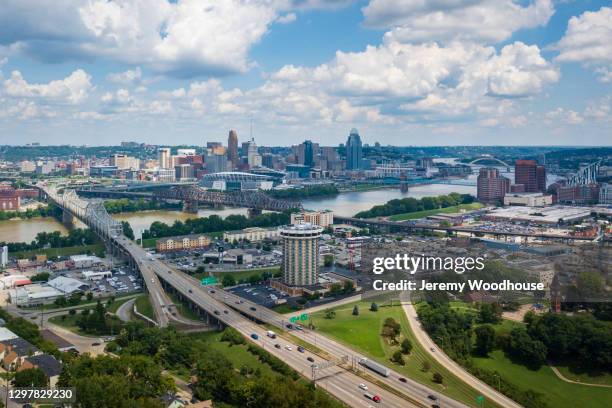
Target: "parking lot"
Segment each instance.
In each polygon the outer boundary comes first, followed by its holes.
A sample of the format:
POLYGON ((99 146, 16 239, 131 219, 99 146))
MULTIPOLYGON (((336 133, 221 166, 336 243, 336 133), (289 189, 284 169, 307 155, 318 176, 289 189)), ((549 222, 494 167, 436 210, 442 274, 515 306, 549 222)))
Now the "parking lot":
POLYGON ((131 292, 137 292, 142 290, 142 280, 137 274, 126 271, 119 268, 114 268, 112 277, 108 278, 104 278, 96 281, 87 281, 92 285, 90 289, 94 292, 97 292, 109 294, 123 294, 131 292))
POLYGON ((266 307, 270 308, 276 305, 276 299, 288 299, 288 295, 283 293, 264 284, 258 284, 254 285, 247 285, 235 287, 229 290, 230 292, 245 299, 266 307))

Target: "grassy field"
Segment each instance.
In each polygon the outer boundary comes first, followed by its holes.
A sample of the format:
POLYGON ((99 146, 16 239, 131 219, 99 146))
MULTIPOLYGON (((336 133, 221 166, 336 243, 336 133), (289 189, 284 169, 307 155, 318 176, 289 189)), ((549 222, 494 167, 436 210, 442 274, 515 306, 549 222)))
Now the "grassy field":
MULTIPOLYGON (((559 370, 564 377, 570 380, 575 381, 592 384, 612 385, 612 374, 594 370, 590 367, 582 367, 579 362, 565 362, 559 361, 554 363, 555 367, 559 370)), ((610 392, 612 393, 612 388, 609 388, 610 392)))
POLYGON ((90 253, 94 254, 104 250, 104 244, 93 244, 91 245, 66 247, 60 248, 50 248, 16 252, 12 253, 11 257, 18 259, 28 259, 38 255, 45 254, 49 260, 62 256, 66 256, 90 253))
POLYGON ((420 211, 409 213, 398 214, 390 216, 389 219, 392 221, 402 221, 407 220, 418 219, 426 217, 432 215, 443 213, 455 213, 461 210, 476 210, 484 206, 480 203, 473 203, 469 204, 462 204, 458 206, 455 206, 438 209, 420 211))
POLYGON ((602 408, 612 406, 612 389, 566 383, 557 377, 549 366, 543 366, 537 370, 531 370, 521 365, 512 363, 501 350, 494 350, 488 358, 474 358, 474 364, 478 367, 496 371, 503 377, 509 381, 524 389, 533 389, 543 394, 545 400, 551 408, 570 408, 579 407, 602 408))
MULTIPOLYGON (((318 331, 325 333, 388 366, 392 366, 397 371, 436 390, 459 400, 471 406, 475 406, 475 399, 479 393, 459 380, 447 369, 428 357, 427 353, 416 340, 409 328, 408 322, 401 306, 380 306, 377 312, 369 311, 371 300, 339 306, 333 309, 337 316, 333 319, 324 319, 325 311, 319 312, 312 315, 312 320, 318 331), (407 365, 401 366, 390 362, 389 358, 398 347, 390 345, 380 334, 384 320, 390 316, 401 324, 401 339, 408 338, 414 346, 410 355, 404 357, 407 365), (432 382, 432 374, 438 372, 444 377, 444 384, 440 385, 432 382), (425 360, 431 364, 431 369, 427 372, 422 371, 422 365, 425 360), (357 304, 360 312, 359 316, 352 316, 352 309, 357 304)), ((486 404, 490 407, 495 405, 486 404)))
POLYGON ((76 323, 79 316, 79 312, 73 316, 71 316, 68 314, 59 316, 55 316, 48 319, 52 323, 65 328, 75 333, 81 334, 80 330, 76 323))
POLYGON ((198 321, 202 319, 197 313, 188 307, 186 303, 180 301, 176 295, 172 293, 168 293, 168 295, 172 301, 176 306, 178 313, 182 316, 189 319, 198 321))
POLYGON ((129 300, 137 296, 138 295, 131 295, 124 297, 115 299, 115 300, 111 305, 107 306, 107 311, 112 313, 116 313, 116 312, 120 306, 129 300))
POLYGON ((138 297, 135 303, 138 312, 148 317, 153 320, 155 320, 155 314, 149 299, 149 295, 145 294, 138 297))

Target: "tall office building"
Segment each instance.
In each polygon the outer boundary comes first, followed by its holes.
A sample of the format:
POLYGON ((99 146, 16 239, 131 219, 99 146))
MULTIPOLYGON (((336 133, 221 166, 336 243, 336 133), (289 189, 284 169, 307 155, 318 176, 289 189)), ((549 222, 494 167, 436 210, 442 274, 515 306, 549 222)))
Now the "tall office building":
POLYGON ((538 165, 535 160, 517 160, 515 163, 515 184, 520 185, 524 185, 524 192, 546 192, 546 171, 544 166, 538 165))
POLYGON ((304 147, 304 162, 303 164, 310 167, 314 167, 314 147, 312 141, 308 140, 307 140, 303 143, 304 147))
POLYGON ((346 170, 357 170, 361 169, 362 165, 363 152, 362 151, 362 142, 357 129, 353 128, 350 132, 346 145, 346 170))
POLYGON ((164 148, 159 148, 158 151, 158 156, 159 168, 162 169, 170 169, 173 167, 171 161, 171 149, 166 147, 164 148))
POLYGON ((510 180, 507 178, 500 175, 499 170, 492 168, 481 168, 477 180, 477 199, 482 202, 489 203, 498 202, 502 202, 507 192, 509 192, 510 186, 510 180))
POLYGON ((310 224, 299 224, 291 226, 285 227, 280 230, 280 234, 283 244, 283 283, 290 286, 306 286, 313 285, 318 283, 319 264, 319 246, 318 242, 323 230, 321 227, 310 224))
POLYGON ((227 158, 231 164, 232 168, 237 167, 239 159, 238 152, 238 136, 236 130, 230 130, 228 137, 228 141, 227 158))
POLYGON ((262 159, 258 152, 257 146, 253 138, 249 141, 247 149, 247 158, 248 164, 250 168, 261 166, 262 162, 262 159))

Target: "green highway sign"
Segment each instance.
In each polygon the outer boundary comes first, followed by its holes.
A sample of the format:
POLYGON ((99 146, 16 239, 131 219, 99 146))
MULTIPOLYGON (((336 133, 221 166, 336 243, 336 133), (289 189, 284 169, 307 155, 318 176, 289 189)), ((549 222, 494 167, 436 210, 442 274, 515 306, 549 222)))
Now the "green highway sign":
POLYGON ((218 282, 217 278, 213 277, 206 277, 201 280, 201 285, 205 285, 203 286, 210 285, 214 285, 218 283, 218 282))
POLYGON ((289 320, 292 324, 293 323, 297 322, 298 318, 297 316, 292 316, 294 317, 290 317, 289 320))
POLYGON ((484 403, 485 399, 486 398, 482 395, 478 395, 475 399, 476 399, 476 403, 480 406, 484 403))
POLYGON ((302 313, 304 314, 301 314, 299 318, 300 318, 301 321, 305 321, 308 320, 308 314, 306 313, 302 313))

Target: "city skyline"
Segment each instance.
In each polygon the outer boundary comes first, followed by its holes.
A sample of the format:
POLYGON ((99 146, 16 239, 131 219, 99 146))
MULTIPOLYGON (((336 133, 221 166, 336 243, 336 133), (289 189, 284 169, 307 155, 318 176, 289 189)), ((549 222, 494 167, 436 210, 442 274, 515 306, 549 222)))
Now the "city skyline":
POLYGON ((222 1, 201 8, 196 2, 88 2, 72 0, 57 10, 40 0, 39 7, 9 1, 0 14, 0 144, 117 144, 125 139, 158 145, 182 143, 199 146, 210 140, 225 141, 229 129, 236 129, 241 140, 250 139, 251 133, 259 145, 291 145, 307 140, 333 145, 345 142, 348 129, 358 127, 364 144, 378 142, 384 145, 609 145, 611 113, 612 10, 603 1, 554 3, 548 0, 494 2, 485 0, 424 5, 417 2, 389 0, 351 1, 284 1, 256 2, 222 1))

